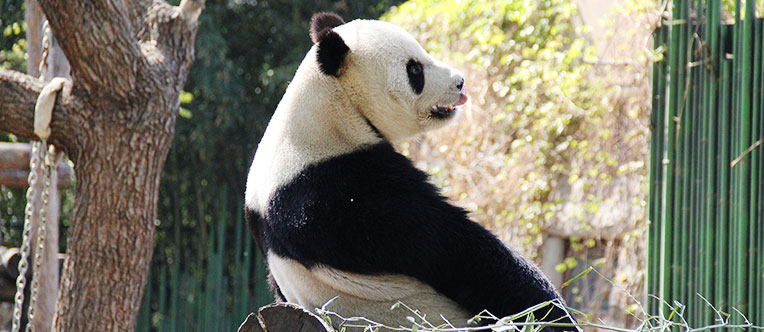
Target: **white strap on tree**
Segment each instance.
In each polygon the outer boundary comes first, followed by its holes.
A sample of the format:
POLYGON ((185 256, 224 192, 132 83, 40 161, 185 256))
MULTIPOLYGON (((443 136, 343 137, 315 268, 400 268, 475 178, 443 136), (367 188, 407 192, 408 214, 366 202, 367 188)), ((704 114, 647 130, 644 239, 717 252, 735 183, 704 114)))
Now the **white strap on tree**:
MULTIPOLYGON (((33 209, 36 204, 36 195, 35 190, 39 181, 38 176, 41 160, 44 164, 42 168, 43 188, 41 195, 42 203, 39 213, 40 217, 40 223, 38 227, 37 247, 35 254, 31 294, 26 331, 30 332, 34 331, 34 310, 38 294, 39 273, 42 259, 42 255, 45 250, 46 226, 52 178, 56 175, 59 158, 55 157, 55 153, 49 153, 47 139, 50 135, 50 123, 57 93, 62 89, 66 80, 57 76, 45 85, 39 96, 35 106, 34 132, 41 140, 32 142, 32 152, 30 156, 30 171, 28 179, 29 187, 26 195, 27 201, 22 239, 21 254, 18 267, 19 273, 16 283, 17 288, 15 298, 13 317, 12 332, 20 331, 22 311, 30 251, 31 223, 33 209)), ((43 27, 42 53, 40 65, 41 80, 46 81, 47 57, 49 50, 51 33, 47 19, 43 27)))
POLYGON ((52 117, 52 111, 54 107, 57 94, 63 87, 66 80, 65 78, 55 77, 45 86, 38 97, 35 108, 34 131, 37 136, 42 140, 46 140, 50 134, 50 129, 49 125, 52 117))

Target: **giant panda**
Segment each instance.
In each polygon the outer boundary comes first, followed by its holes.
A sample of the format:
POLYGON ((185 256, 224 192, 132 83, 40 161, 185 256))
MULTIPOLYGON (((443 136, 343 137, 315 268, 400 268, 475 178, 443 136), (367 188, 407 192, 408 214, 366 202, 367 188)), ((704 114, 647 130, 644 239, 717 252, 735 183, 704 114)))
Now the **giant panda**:
MULTIPOLYGON (((465 327, 470 318, 485 310, 500 318, 549 300, 561 300, 553 286, 534 264, 506 247, 498 238, 468 218, 466 211, 449 203, 410 160, 395 151, 392 143, 444 125, 457 116, 467 99, 462 73, 432 58, 406 31, 392 24, 373 20, 357 20, 347 23, 334 13, 318 13, 311 20, 310 36, 314 44, 302 61, 270 121, 258 147, 246 183, 245 218, 267 262, 275 298, 312 309, 323 307, 344 317, 362 316, 387 326, 411 326, 409 309, 418 310, 430 323, 465 327)), ((570 324, 573 320, 561 309, 550 305, 535 313, 536 318, 570 324)))

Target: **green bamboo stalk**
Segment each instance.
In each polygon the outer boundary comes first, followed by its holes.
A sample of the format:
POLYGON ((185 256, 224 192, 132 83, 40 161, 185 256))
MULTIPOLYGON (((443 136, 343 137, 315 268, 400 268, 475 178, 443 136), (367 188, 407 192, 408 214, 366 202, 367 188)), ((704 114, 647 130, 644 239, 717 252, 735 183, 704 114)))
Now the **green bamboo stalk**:
MULTIPOLYGON (((665 89, 666 76, 667 50, 663 50, 664 57, 660 61, 653 63, 652 74, 651 142, 650 155, 649 205, 648 252, 648 259, 647 286, 647 294, 657 295, 659 291, 658 285, 660 280, 659 261, 655 258, 660 252, 660 230, 661 218, 660 214, 662 197, 661 196, 662 178, 661 167, 663 152, 662 143, 664 132, 663 117, 665 105, 666 87, 665 89)), ((669 47, 666 43, 666 28, 662 25, 654 31, 654 50, 669 47)), ((658 306, 652 297, 648 296, 644 300, 648 307, 649 312, 653 313, 658 311, 658 306)))
POLYGON ((200 312, 202 316, 201 326, 203 327, 203 331, 212 331, 212 323, 214 320, 214 315, 213 311, 207 308, 214 308, 214 295, 211 291, 215 284, 214 274, 214 270, 212 267, 215 262, 215 224, 209 224, 209 240, 207 244, 208 248, 205 278, 203 285, 203 293, 200 293, 203 299, 201 304, 204 309, 200 312))
MULTIPOLYGON (((172 259, 170 270, 170 306, 168 316, 169 323, 168 326, 168 330, 174 332, 178 330, 177 321, 179 320, 178 311, 179 302, 181 301, 180 294, 180 287, 181 285, 179 280, 180 276, 181 250, 182 250, 180 236, 181 222, 180 213, 176 210, 173 221, 173 247, 174 247, 172 259)), ((172 203, 176 206, 180 206, 176 203, 172 203)))
POLYGON ((157 328, 158 331, 166 331, 166 323, 167 325, 166 313, 167 305, 166 307, 167 293, 167 270, 166 266, 159 266, 159 275, 158 298, 157 303, 158 307, 159 321, 157 328))
MULTIPOLYGON (((690 147, 690 193, 689 244, 690 250, 685 250, 690 254, 687 267, 689 275, 687 287, 687 304, 691 306, 692 319, 697 320, 700 314, 699 298, 695 294, 700 290, 699 275, 698 271, 701 263, 701 254, 702 245, 700 241, 702 211, 701 206, 703 193, 702 188, 702 169, 705 149, 702 140, 702 121, 703 73, 703 66, 696 65, 691 68, 692 85, 691 90, 691 109, 689 113, 691 122, 690 133, 692 143, 690 147)), ((692 19, 693 24, 692 29, 696 33, 700 40, 704 40, 703 31, 700 27, 700 19, 697 17, 692 19)), ((692 51, 692 63, 701 63, 704 57, 701 52, 692 51)), ((695 0, 695 12, 702 16, 702 7, 699 0, 695 0)), ((697 41, 692 44, 694 50, 698 50, 701 46, 697 41)))
POLYGON ((204 296, 202 292, 202 280, 196 277, 192 277, 192 286, 194 297, 193 308, 191 309, 195 312, 194 319, 195 320, 194 329, 197 331, 203 331, 205 315, 204 296))
MULTIPOLYGON (((759 236, 756 242, 759 246, 758 272, 758 294, 764 293, 764 150, 764 146, 759 146, 760 165, 758 169, 759 173, 759 183, 758 210, 759 236)), ((758 32, 761 37, 761 43, 759 48, 760 54, 760 59, 755 63, 760 67, 759 76, 760 85, 758 89, 759 103, 759 117, 760 139, 764 139, 764 53, 761 48, 764 47, 764 21, 760 19, 758 21, 759 25, 758 32)), ((758 296, 759 310, 758 322, 764 322, 764 296, 758 296)))
POLYGON ((690 139, 690 147, 689 173, 690 177, 689 200, 688 204, 690 208, 688 231, 688 259, 687 264, 688 276, 686 285, 687 289, 686 295, 687 313, 688 319, 697 320, 700 313, 700 307, 696 305, 698 298, 694 295, 700 291, 700 286, 698 272, 701 263, 702 245, 700 241, 702 210, 702 178, 704 154, 702 117, 704 78, 703 74, 704 68, 701 64, 705 57, 702 52, 697 51, 703 47, 704 35, 704 29, 702 29, 702 21, 704 13, 701 0, 695 0, 692 5, 690 19, 691 24, 690 63, 690 78, 691 78, 689 115, 690 125, 689 131, 690 139))
MULTIPOLYGON (((709 59, 710 65, 707 72, 708 82, 706 93, 705 114, 708 152, 706 162, 707 167, 706 176, 706 202, 704 244, 706 249, 705 262, 703 273, 704 279, 702 287, 704 294, 712 304, 716 302, 714 285, 712 277, 716 258, 714 237, 717 220, 716 206, 717 194, 716 189, 717 159, 717 122, 713 120, 717 112, 718 79, 719 71, 718 49, 720 5, 719 0, 710 0, 707 10, 706 33, 708 37, 709 59)), ((709 324, 713 321, 714 315, 710 307, 704 305, 703 324, 709 324)))
MULTIPOLYGON (((672 10, 669 62, 670 62, 669 103, 664 122, 666 126, 667 134, 663 171, 665 178, 663 189, 663 205, 664 211, 662 216, 661 231, 660 280, 660 291, 658 295, 661 300, 670 302, 673 297, 674 289, 672 267, 674 256, 674 234, 673 226, 674 214, 675 188, 676 150, 676 137, 677 129, 674 119, 677 115, 677 107, 680 93, 679 74, 680 69, 679 52, 682 37, 679 20, 681 20, 681 6, 675 5, 672 10)), ((661 317, 668 317, 669 310, 665 305, 660 305, 659 313, 661 317)))
MULTIPOLYGON (((684 92, 683 116, 682 135, 685 141, 683 147, 683 198, 682 207, 684 211, 682 222, 683 231, 681 236, 684 243, 681 250, 682 259, 681 266, 681 295, 680 302, 686 305, 691 305, 692 274, 694 250, 692 226, 694 217, 693 200, 695 185, 694 181, 696 153, 697 149, 695 145, 695 134, 696 130, 695 123, 696 116, 695 111, 695 86, 697 80, 695 67, 690 65, 694 62, 694 52, 696 45, 696 38, 694 38, 696 27, 694 16, 694 1, 685 1, 687 25, 685 32, 687 36, 685 65, 686 69, 684 92)), ((687 316, 692 315, 692 309, 688 306, 685 312, 687 316)))
POLYGON ((728 271, 732 266, 729 259, 729 240, 728 236, 730 215, 730 169, 729 165, 730 157, 730 132, 731 110, 729 106, 731 101, 731 81, 732 61, 726 58, 726 52, 725 43, 731 38, 732 30, 730 25, 721 25, 720 30, 720 35, 719 54, 718 62, 721 68, 720 93, 718 106, 719 124, 720 133, 719 138, 719 156, 717 165, 720 174, 718 182, 719 192, 719 212, 717 228, 717 259, 716 269, 720 272, 716 280, 715 289, 715 296, 719 305, 719 309, 728 311, 729 300, 728 293, 728 271))
POLYGON ((152 274, 150 271, 147 277, 147 281, 145 287, 144 294, 142 298, 139 315, 138 315, 136 327, 137 332, 150 332, 150 318, 151 288, 151 278, 152 274))
POLYGON ((213 308, 219 308, 219 310, 214 310, 213 320, 211 323, 213 330, 218 331, 223 330, 224 317, 223 316, 226 310, 225 297, 226 283, 223 276, 224 262, 224 251, 226 227, 228 216, 228 188, 224 186, 221 190, 220 201, 218 207, 218 219, 216 224, 218 228, 216 232, 216 248, 213 255, 214 259, 208 268, 213 270, 213 278, 212 289, 207 288, 206 292, 212 293, 212 302, 213 308))
MULTIPOLYGON (((741 52, 740 49, 740 26, 739 22, 740 14, 740 8, 739 1, 736 1, 734 18, 736 23, 732 27, 732 66, 733 74, 731 84, 731 93, 730 95, 732 107, 730 135, 730 162, 738 155, 739 145, 739 131, 740 125, 739 102, 739 85, 741 74, 739 56, 741 52)), ((729 230, 730 241, 729 245, 730 257, 730 266, 728 272, 729 276, 728 291, 728 296, 730 308, 737 307, 738 302, 737 297, 737 290, 739 289, 738 280, 735 276, 738 271, 737 266, 739 265, 737 252, 738 248, 736 244, 735 237, 738 233, 737 228, 739 225, 737 221, 739 208, 738 209, 740 179, 739 174, 740 168, 730 168, 730 217, 729 230)))
POLYGON ((235 247, 234 256, 234 270, 232 273, 232 281, 234 292, 232 297, 233 303, 233 315, 243 321, 246 314, 243 310, 242 302, 244 295, 239 291, 235 291, 241 289, 243 285, 240 275, 242 268, 243 262, 241 258, 242 250, 242 234, 243 223, 241 219, 242 209, 237 203, 237 210, 236 219, 234 220, 235 230, 234 235, 235 247))
MULTIPOLYGON (((736 258, 737 262, 735 295, 737 308, 745 314, 748 310, 747 306, 748 262, 749 239, 748 237, 750 212, 749 208, 750 182, 750 158, 744 156, 735 167, 739 167, 739 185, 737 189, 738 200, 737 204, 736 237, 736 258)), ((740 148, 738 153, 742 154, 745 149, 751 144, 751 112, 752 46, 753 20, 755 9, 755 1, 747 1, 745 10, 747 16, 746 20, 738 21, 736 25, 742 25, 742 39, 740 43, 741 53, 736 54, 737 61, 741 63, 742 76, 740 86, 740 132, 738 144, 740 148)))
POLYGON ((673 298, 684 304, 688 304, 689 256, 690 246, 689 239, 690 208, 689 204, 690 198, 691 173, 690 162, 692 148, 691 143, 691 136, 692 112, 691 107, 692 95, 691 91, 692 85, 692 72, 688 65, 692 59, 692 31, 690 13, 690 1, 685 1, 682 6, 683 17, 687 22, 682 26, 684 42, 681 46, 682 54, 680 71, 681 83, 679 106, 679 115, 680 126, 678 132, 681 136, 681 145, 678 145, 678 153, 679 157, 677 165, 681 165, 680 171, 676 173, 681 177, 681 184, 677 189, 678 201, 681 202, 675 220, 680 223, 680 231, 675 234, 675 257, 679 257, 674 264, 678 271, 674 280, 677 290, 673 298))
MULTIPOLYGON (((757 225, 758 217, 758 208, 756 203, 758 199, 758 184, 760 180, 758 171, 762 166, 760 162, 761 149, 753 149, 750 154, 750 165, 751 169, 750 176, 749 201, 749 221, 750 229, 748 230, 749 258, 747 262, 748 266, 748 288, 747 301, 749 306, 750 314, 756 318, 761 310, 758 305, 757 299, 761 293, 757 286, 756 280, 758 276, 757 257, 761 254, 758 250, 758 229, 762 225, 757 225)), ((760 69, 761 71, 762 34, 752 32, 758 30, 759 23, 755 21, 755 16, 752 12, 745 15, 750 22, 753 38, 748 44, 752 44, 752 53, 750 57, 752 61, 751 78, 751 90, 747 92, 751 98, 751 144, 761 136, 760 117, 760 105, 758 96, 761 92, 760 69)), ((755 3, 752 0, 750 6, 747 10, 755 11, 755 3)))

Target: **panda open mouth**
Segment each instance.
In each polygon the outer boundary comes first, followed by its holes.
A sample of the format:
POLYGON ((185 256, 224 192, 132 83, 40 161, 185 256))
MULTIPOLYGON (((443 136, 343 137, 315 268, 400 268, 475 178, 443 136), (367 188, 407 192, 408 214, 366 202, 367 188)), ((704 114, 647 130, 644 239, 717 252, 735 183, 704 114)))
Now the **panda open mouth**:
POLYGON ((454 106, 435 106, 430 112, 431 116, 434 118, 440 119, 444 119, 450 117, 455 113, 454 110, 455 110, 454 106))
POLYGON ((444 106, 436 105, 430 110, 431 117, 438 119, 444 119, 454 116, 456 107, 460 106, 466 103, 469 97, 463 92, 462 92, 458 101, 452 105, 448 106, 444 106))

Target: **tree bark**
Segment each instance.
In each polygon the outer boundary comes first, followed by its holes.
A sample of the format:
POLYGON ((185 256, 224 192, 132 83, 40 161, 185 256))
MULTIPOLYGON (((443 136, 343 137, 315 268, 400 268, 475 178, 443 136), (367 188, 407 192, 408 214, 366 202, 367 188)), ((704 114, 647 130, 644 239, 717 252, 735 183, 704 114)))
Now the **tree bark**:
MULTIPOLYGON (((68 84, 59 95, 54 109, 49 142, 66 152, 75 165, 76 195, 54 326, 55 331, 133 331, 152 253, 160 175, 171 143, 179 104, 179 95, 193 60, 193 48, 198 18, 205 1, 184 0, 178 8, 159 1, 84 1, 38 0, 71 67, 72 84, 68 84)), ((43 83, 27 75, 0 69, 0 130, 36 140, 33 131, 34 104, 43 83)))

